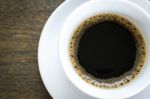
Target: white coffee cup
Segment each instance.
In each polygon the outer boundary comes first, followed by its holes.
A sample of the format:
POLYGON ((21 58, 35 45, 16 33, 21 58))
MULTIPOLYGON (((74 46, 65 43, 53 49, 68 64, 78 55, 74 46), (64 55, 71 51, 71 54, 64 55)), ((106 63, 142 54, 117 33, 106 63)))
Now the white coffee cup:
POLYGON ((140 92, 141 91, 150 84, 150 35, 150 15, 140 7, 137 5, 127 0, 92 0, 83 4, 73 11, 72 13, 67 19, 62 29, 61 36, 60 34, 59 49, 59 54, 63 69, 69 79, 78 89, 91 96, 97 98, 111 99, 115 99, 126 98, 134 95, 140 92), (71 63, 69 53, 69 42, 71 38, 72 34, 79 25, 81 23, 86 19, 90 17, 102 13, 115 13, 121 15, 125 17, 138 26, 138 27, 142 32, 144 34, 142 34, 145 40, 146 46, 146 59, 143 67, 141 71, 134 80, 127 84, 122 87, 109 89, 95 87, 89 84, 79 77, 71 63))

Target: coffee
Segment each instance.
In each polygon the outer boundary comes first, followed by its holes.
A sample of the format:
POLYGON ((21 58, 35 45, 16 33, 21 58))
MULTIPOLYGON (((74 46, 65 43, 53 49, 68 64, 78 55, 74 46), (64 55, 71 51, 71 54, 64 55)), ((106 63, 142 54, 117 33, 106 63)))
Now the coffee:
POLYGON ((86 71, 92 75, 97 78, 106 79, 108 78, 117 77, 128 71, 133 67, 135 58, 136 56, 136 44, 134 38, 128 29, 125 28, 117 23, 106 21, 94 25, 85 30, 85 31, 80 40, 78 44, 78 50, 77 57, 80 64, 86 71))
POLYGON ((125 85, 134 79, 140 71, 144 63, 146 53, 146 49, 144 39, 142 36, 141 31, 139 31, 139 28, 126 18, 122 16, 115 14, 101 14, 89 18, 82 22, 77 28, 73 34, 73 35, 70 41, 70 50, 69 48, 71 61, 76 71, 81 78, 87 82, 93 85, 98 87, 109 88, 114 88, 125 85))

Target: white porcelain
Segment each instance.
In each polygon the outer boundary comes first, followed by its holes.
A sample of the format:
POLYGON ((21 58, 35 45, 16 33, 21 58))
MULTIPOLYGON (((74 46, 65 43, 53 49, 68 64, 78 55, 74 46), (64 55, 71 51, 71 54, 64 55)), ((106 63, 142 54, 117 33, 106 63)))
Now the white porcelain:
POLYGON ((150 25, 150 15, 143 9, 139 6, 129 1, 121 0, 92 0, 83 4, 76 9, 72 13, 67 19, 62 29, 59 44, 59 54, 63 69, 67 76, 70 80, 78 89, 91 96, 97 98, 103 98, 110 99, 110 98, 114 99, 127 98, 136 94, 142 90, 149 85, 150 81, 149 77, 150 77, 150 51, 150 25), (100 88, 92 86, 79 77, 72 65, 71 60, 70 62, 69 47, 69 42, 72 36, 72 34, 79 25, 81 23, 86 19, 90 17, 101 13, 115 13, 124 16, 138 26, 142 32, 143 37, 144 35, 146 46, 146 56, 147 54, 146 58, 145 63, 141 71, 135 80, 134 80, 128 84, 122 87, 110 89, 100 88), (131 92, 128 91, 130 90, 131 92))
MULTIPOLYGON (((61 64, 60 66, 60 62, 58 54, 58 39, 62 26, 67 18, 73 10, 81 4, 87 1, 85 0, 71 0, 66 2, 66 1, 57 8, 50 17, 46 23, 43 29, 39 44, 38 53, 38 60, 40 73, 44 84, 46 88, 50 94, 53 98, 54 99, 96 99, 94 98, 89 96, 83 93, 75 87, 74 86, 68 79, 64 73, 61 64), (63 17, 62 15, 60 20, 60 14, 62 14, 63 12, 63 17)), ((143 91, 139 93, 139 94, 132 97, 129 99, 149 99, 150 90, 150 86, 143 91)))
POLYGON ((86 1, 84 0, 80 0, 80 2, 73 1, 69 1, 65 2, 58 7, 55 11, 50 17, 46 23, 43 29, 39 43, 38 54, 38 60, 39 68, 42 80, 47 90, 54 99, 92 99, 92 98, 81 92, 75 87, 73 85, 68 79, 65 75, 61 66, 58 54, 58 38, 61 31, 61 28, 64 22, 70 13, 78 6, 84 2, 86 1), (60 14, 63 14, 63 17, 62 15, 60 19, 60 14))
POLYGON ((143 9, 149 13, 150 13, 150 0, 128 0, 135 3, 142 7, 143 9))

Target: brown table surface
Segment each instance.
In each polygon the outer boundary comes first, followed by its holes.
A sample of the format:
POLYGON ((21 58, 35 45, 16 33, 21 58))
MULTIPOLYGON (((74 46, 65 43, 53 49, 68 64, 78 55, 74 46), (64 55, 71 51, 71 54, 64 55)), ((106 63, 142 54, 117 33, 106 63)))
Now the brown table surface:
POLYGON ((46 90, 42 82, 39 71, 37 60, 37 51, 39 39, 41 32, 42 29, 46 21, 50 15, 55 9, 55 8, 61 4, 64 0, 0 0, 0 99, 52 99, 46 90))

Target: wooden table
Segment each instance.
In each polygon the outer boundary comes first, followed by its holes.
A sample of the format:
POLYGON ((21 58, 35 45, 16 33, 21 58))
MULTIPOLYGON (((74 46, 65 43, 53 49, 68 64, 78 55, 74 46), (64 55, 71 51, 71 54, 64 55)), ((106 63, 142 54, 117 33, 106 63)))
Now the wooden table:
POLYGON ((50 15, 55 9, 55 8, 61 4, 64 0, 0 0, 0 99, 52 99, 46 90, 41 80, 41 79, 37 62, 37 51, 39 39, 41 32, 42 29, 46 21, 50 15))

